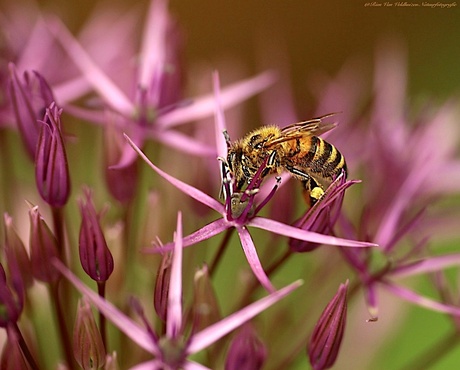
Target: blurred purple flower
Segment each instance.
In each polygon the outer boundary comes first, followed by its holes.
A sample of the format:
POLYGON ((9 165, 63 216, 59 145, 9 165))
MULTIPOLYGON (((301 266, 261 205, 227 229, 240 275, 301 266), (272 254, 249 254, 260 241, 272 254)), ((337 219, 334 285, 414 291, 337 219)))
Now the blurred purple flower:
POLYGON ((330 109, 331 104, 343 110, 345 121, 329 135, 342 148, 347 159, 351 156, 353 164, 362 166, 360 176, 366 184, 361 199, 362 208, 357 227, 343 215, 339 217, 338 224, 346 238, 358 238, 378 243, 381 256, 386 260, 379 265, 372 250, 353 250, 345 248, 341 250, 345 258, 357 273, 364 288, 364 293, 372 321, 378 318, 378 289, 386 289, 404 299, 428 308, 457 315, 460 311, 452 304, 442 303, 414 292, 393 281, 396 277, 412 275, 440 271, 449 266, 458 265, 458 255, 426 257, 428 241, 435 235, 439 235, 443 232, 438 212, 433 218, 427 210, 437 199, 460 190, 460 162, 456 156, 458 141, 457 111, 453 103, 449 102, 436 111, 432 108, 423 110, 418 119, 409 118, 405 95, 407 76, 404 53, 399 47, 392 45, 381 50, 377 56, 374 83, 374 99, 369 113, 360 111, 364 97, 363 83, 355 72, 356 66, 345 68, 336 79, 324 84, 319 93, 321 109, 330 109))
MULTIPOLYGON (((128 132, 138 146, 142 147, 145 140, 151 138, 188 153, 210 156, 216 155, 214 149, 189 138, 175 130, 170 130, 174 126, 209 116, 214 110, 213 98, 211 94, 188 101, 180 101, 180 42, 175 24, 167 10, 167 0, 152 0, 148 11, 141 45, 139 65, 130 84, 136 88, 134 94, 127 93, 117 86, 112 79, 101 69, 61 22, 55 21, 49 27, 87 80, 109 108, 120 116, 116 121, 116 125, 123 131, 128 132)), ((230 86, 223 93, 223 103, 225 107, 233 106, 267 87, 273 80, 273 75, 267 72, 255 77, 230 86)), ((106 121, 105 113, 100 111, 88 111, 80 108, 66 107, 67 111, 95 123, 104 125, 106 121)), ((123 155, 116 167, 122 167, 131 163, 137 156, 126 146, 123 155)))
POLYGON ((140 315, 145 327, 140 326, 137 322, 129 318, 110 303, 100 297, 79 280, 59 261, 55 259, 55 266, 71 283, 117 327, 141 347, 153 355, 154 359, 137 365, 135 369, 161 369, 165 367, 171 369, 205 369, 205 367, 187 359, 187 357, 204 349, 269 307, 287 295, 300 286, 301 282, 296 282, 267 296, 232 314, 226 318, 192 335, 188 338, 184 337, 183 329, 182 288, 182 227, 181 214, 179 213, 177 223, 169 289, 166 325, 166 334, 162 337, 156 334, 147 320, 140 305, 136 302, 132 302, 135 311, 140 315))

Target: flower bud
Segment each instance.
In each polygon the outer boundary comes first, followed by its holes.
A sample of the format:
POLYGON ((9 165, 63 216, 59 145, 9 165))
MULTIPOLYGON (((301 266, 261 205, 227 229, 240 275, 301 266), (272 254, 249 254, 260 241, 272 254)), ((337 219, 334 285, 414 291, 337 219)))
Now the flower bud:
POLYGON ((225 365, 225 370, 254 370, 261 369, 267 357, 267 351, 264 345, 259 338, 258 338, 254 329, 249 323, 241 328, 233 340, 230 346, 225 365))
POLYGON ((55 100, 49 86, 43 77, 35 71, 31 73, 25 71, 23 82, 19 79, 14 63, 9 64, 10 75, 9 88, 10 96, 19 130, 22 139, 28 154, 33 160, 35 157, 40 128, 40 124, 36 121, 43 118, 46 108, 55 100))
MULTIPOLYGON (((352 185, 360 181, 354 180, 347 181, 344 172, 331 184, 322 196, 299 220, 295 222, 294 226, 321 234, 329 235, 333 235, 333 229, 341 211, 345 190, 352 185)), ((313 251, 320 246, 319 244, 295 239, 289 239, 289 246, 292 251, 300 253, 313 251)), ((308 197, 311 195, 307 192, 304 196, 308 197)))
POLYGON ((154 307, 157 314, 160 319, 165 322, 167 317, 168 296, 171 274, 172 253, 163 253, 161 263, 158 271, 155 284, 154 297, 154 307))
POLYGON ((29 214, 31 227, 30 232, 30 248, 32 271, 33 276, 37 279, 43 282, 50 283, 56 282, 59 277, 59 272, 53 267, 52 260, 55 258, 59 258, 58 246, 56 238, 38 211, 38 205, 29 210, 29 214))
POLYGON ((60 117, 62 113, 62 109, 58 109, 54 102, 46 110, 45 116, 43 121, 38 121, 41 125, 37 146, 35 161, 35 174, 37 187, 42 198, 49 204, 54 207, 62 207, 68 200, 70 193, 70 181, 66 154, 63 140, 61 134, 61 128, 60 117))
POLYGON ((78 306, 76 319, 73 336, 74 354, 75 358, 82 369, 87 370, 100 369, 105 363, 106 353, 99 330, 98 329, 89 304, 84 298, 78 306))
POLYGON ((88 189, 84 189, 85 200, 79 202, 82 219, 79 238, 79 253, 82 266, 86 273, 94 280, 98 282, 106 281, 110 276, 113 271, 114 265, 112 255, 107 245, 106 241, 99 223, 99 218, 92 202, 92 192, 88 189))
POLYGON ((10 324, 17 322, 22 311, 23 303, 22 305, 23 299, 21 296, 18 300, 8 286, 7 281, 6 275, 2 265, 0 263, 0 327, 6 328, 10 324))
POLYGON ((6 370, 29 369, 30 367, 26 362, 21 350, 19 343, 19 338, 17 333, 13 330, 8 330, 7 338, 2 351, 0 363, 0 367, 2 370, 6 370))
POLYGON ((31 273, 31 266, 29 258, 23 243, 17 234, 13 226, 12 219, 7 213, 4 214, 5 236, 5 252, 7 264, 10 276, 16 291, 19 293, 32 286, 33 282, 33 277, 31 273))
POLYGON ((347 305, 347 296, 348 280, 345 284, 341 284, 338 291, 326 307, 316 325, 311 336, 308 346, 308 353, 313 370, 327 369, 332 367, 337 357, 343 336, 346 321, 347 305))
POLYGON ((119 370, 119 368, 117 360, 117 356, 116 352, 111 353, 113 354, 107 354, 105 363, 104 370, 119 370))
POLYGON ((220 320, 219 305, 209 276, 208 267, 204 266, 195 273, 194 282, 194 300, 192 308, 193 314, 193 330, 198 331, 210 326, 220 320))

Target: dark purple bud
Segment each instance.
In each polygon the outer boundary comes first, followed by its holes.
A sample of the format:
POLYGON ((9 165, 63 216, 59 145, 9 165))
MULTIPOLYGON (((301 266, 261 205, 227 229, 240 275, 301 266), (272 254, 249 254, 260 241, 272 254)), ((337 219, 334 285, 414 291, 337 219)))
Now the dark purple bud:
POLYGON ((2 265, 0 263, 0 327, 6 328, 10 324, 15 324, 18 320, 22 310, 23 304, 22 306, 23 298, 15 296, 8 285, 6 275, 2 265))
POLYGON ((55 283, 59 278, 59 272, 53 267, 52 260, 59 257, 57 240, 45 221, 41 216, 38 210, 38 205, 29 210, 31 228, 30 233, 30 248, 32 271, 33 276, 40 281, 48 283, 55 283))
POLYGON ((267 357, 267 351, 264 345, 259 338, 258 338, 254 329, 249 323, 248 325, 243 326, 233 340, 230 346, 225 365, 225 370, 254 370, 261 369, 267 357))
MULTIPOLYGON (((355 180, 347 181, 344 172, 343 175, 338 177, 329 187, 323 195, 299 220, 294 223, 294 226, 301 228, 305 230, 311 231, 326 235, 333 235, 333 228, 340 214, 346 189, 359 181, 355 180)), ((320 246, 316 243, 307 242, 295 239, 289 239, 289 246, 292 251, 301 253, 312 251, 320 246)), ((309 198, 309 193, 305 195, 309 198)))
POLYGON ((347 296, 348 280, 345 284, 341 284, 338 291, 326 307, 319 319, 314 329, 308 345, 308 353, 313 370, 322 370, 332 367, 337 358, 345 327, 347 308, 347 296))
POLYGON ((33 285, 33 277, 31 271, 31 264, 27 253, 23 243, 17 234, 16 230, 14 229, 12 219, 7 213, 4 214, 5 236, 5 252, 6 260, 12 283, 17 293, 22 296, 21 292, 33 285))
POLYGON ((172 253, 163 253, 161 263, 158 271, 155 284, 154 297, 154 307, 157 314, 159 318, 165 322, 167 317, 168 296, 171 274, 172 253))
POLYGON ((82 369, 87 370, 98 369, 104 366, 105 362, 106 353, 101 336, 93 316, 89 303, 84 298, 78 306, 76 320, 73 335, 73 351, 76 360, 82 369))
POLYGON ((42 198, 49 204, 54 207, 62 207, 68 200, 70 193, 70 181, 67 161, 65 149, 61 133, 61 126, 60 117, 63 109, 59 109, 53 102, 46 110, 45 116, 43 121, 38 121, 41 125, 35 160, 35 171, 37 187, 42 198))
POLYGON ((10 97, 17 123, 23 142, 30 157, 34 159, 36 154, 36 150, 40 129, 40 124, 36 121, 43 118, 46 108, 55 100, 49 86, 43 77, 38 72, 24 72, 23 81, 19 79, 14 63, 9 63, 10 76, 9 87, 10 97))
POLYGON ((112 255, 108 247, 99 222, 99 215, 97 214, 92 201, 92 192, 88 189, 84 189, 85 199, 79 202, 82 219, 79 238, 79 253, 82 266, 86 273, 94 280, 98 282, 102 282, 107 281, 113 271, 114 264, 112 255))

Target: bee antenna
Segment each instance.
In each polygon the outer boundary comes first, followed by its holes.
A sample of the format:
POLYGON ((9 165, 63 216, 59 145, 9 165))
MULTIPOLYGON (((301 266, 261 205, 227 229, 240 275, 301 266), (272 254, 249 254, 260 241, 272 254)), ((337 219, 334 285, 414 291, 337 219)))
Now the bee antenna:
POLYGON ((231 145, 231 141, 230 136, 225 128, 223 131, 223 133, 228 149, 231 145))

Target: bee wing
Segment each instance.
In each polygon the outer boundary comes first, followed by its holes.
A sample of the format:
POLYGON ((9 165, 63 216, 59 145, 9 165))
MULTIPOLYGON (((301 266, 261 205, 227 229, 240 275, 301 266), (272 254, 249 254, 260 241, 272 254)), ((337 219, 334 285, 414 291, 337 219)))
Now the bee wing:
POLYGON ((281 136, 278 137, 268 142, 266 146, 273 146, 287 141, 294 140, 307 136, 311 136, 313 135, 318 136, 336 127, 336 123, 328 123, 323 121, 323 119, 332 116, 337 113, 332 113, 323 116, 306 121, 295 123, 285 127, 281 131, 281 136))

